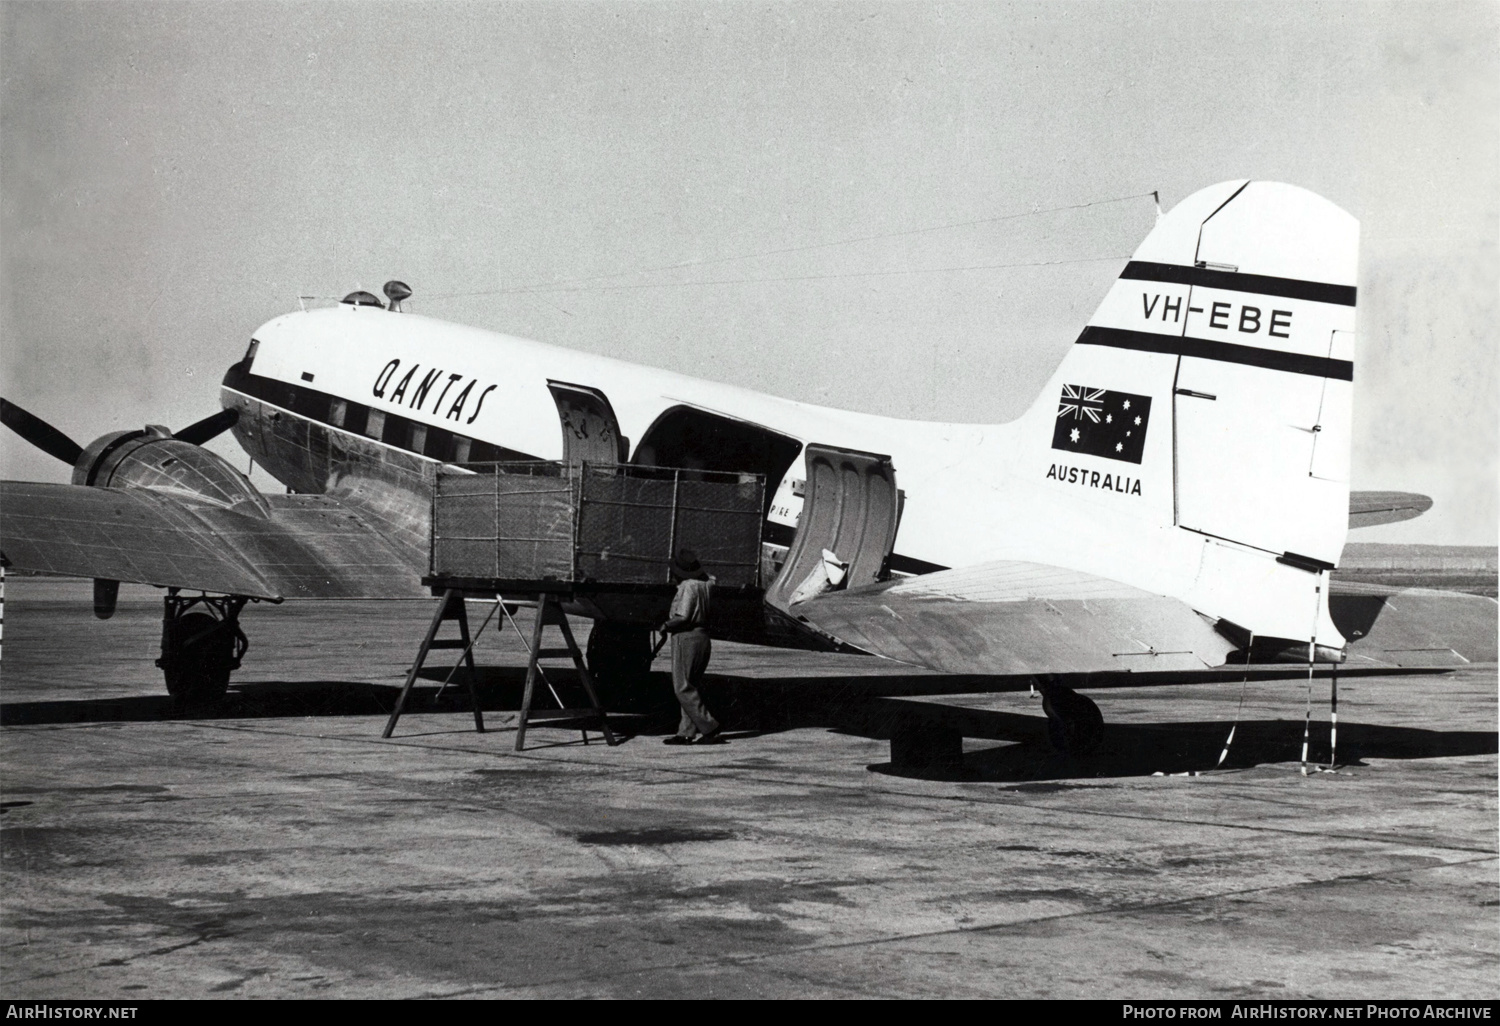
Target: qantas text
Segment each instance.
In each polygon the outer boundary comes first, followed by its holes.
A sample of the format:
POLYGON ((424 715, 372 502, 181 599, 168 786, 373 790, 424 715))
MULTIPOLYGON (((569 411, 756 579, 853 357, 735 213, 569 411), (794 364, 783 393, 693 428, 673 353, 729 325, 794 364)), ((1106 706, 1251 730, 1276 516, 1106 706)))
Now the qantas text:
MULTIPOLYGON (((455 385, 466 376, 456 373, 445 374, 443 369, 434 368, 417 378, 421 364, 413 364, 398 380, 396 376, 401 364, 401 360, 391 360, 377 375, 372 392, 374 396, 398 404, 421 410, 430 396, 436 397, 433 407, 428 413, 437 414, 443 411, 444 402, 455 385)), ((455 392, 453 399, 444 415, 445 419, 461 420, 479 379, 471 379, 455 392)), ((497 386, 491 383, 479 392, 471 413, 463 423, 472 424, 479 414, 485 399, 497 386)))
POLYGON ((1052 464, 1045 478, 1065 483, 1074 483, 1084 486, 1137 496, 1142 494, 1140 480, 1124 475, 1097 472, 1075 467, 1068 467, 1052 464))

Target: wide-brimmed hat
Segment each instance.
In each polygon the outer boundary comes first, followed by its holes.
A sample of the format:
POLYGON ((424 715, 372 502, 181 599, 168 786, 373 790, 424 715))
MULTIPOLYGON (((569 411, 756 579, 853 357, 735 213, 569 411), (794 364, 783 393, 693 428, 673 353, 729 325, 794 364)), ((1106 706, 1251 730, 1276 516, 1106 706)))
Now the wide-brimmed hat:
POLYGON ((694 549, 682 548, 677 553, 670 565, 670 571, 673 576, 683 579, 706 579, 707 575, 703 570, 694 549))

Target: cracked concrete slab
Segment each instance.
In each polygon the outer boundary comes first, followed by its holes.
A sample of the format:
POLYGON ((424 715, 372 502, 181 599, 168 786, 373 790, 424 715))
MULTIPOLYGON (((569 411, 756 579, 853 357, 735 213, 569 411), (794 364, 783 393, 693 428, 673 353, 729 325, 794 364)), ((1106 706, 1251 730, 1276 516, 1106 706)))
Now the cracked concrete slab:
MULTIPOLYGON (((1500 900, 1496 848, 1496 669, 1341 679, 1338 774, 1298 772, 1307 683, 1299 678, 1093 692, 1108 722, 1105 750, 1085 761, 1053 755, 1037 700, 978 678, 946 679, 871 659, 716 645, 708 697, 729 723, 729 744, 702 749, 661 746, 674 721, 666 676, 617 723, 629 739, 614 749, 565 727, 534 727, 534 748, 515 754, 503 710, 512 709, 524 660, 515 639, 486 635, 479 648, 491 732, 475 734, 462 696, 425 684, 390 742, 379 731, 431 610, 427 602, 305 603, 251 609, 244 621, 253 646, 222 710, 174 719, 152 662, 160 610, 150 591, 125 589, 114 620, 92 620, 88 583, 12 580, 0 694, 0 984, 11 998, 524 996, 1127 997, 1491 997, 1500 967, 1500 900), (961 713, 966 749, 961 772, 915 775, 891 766, 884 695, 919 692, 961 713), (1213 768, 1230 726, 1240 724, 1226 768, 1213 768)), ((1313 682, 1314 758, 1327 759, 1326 681, 1313 682)))

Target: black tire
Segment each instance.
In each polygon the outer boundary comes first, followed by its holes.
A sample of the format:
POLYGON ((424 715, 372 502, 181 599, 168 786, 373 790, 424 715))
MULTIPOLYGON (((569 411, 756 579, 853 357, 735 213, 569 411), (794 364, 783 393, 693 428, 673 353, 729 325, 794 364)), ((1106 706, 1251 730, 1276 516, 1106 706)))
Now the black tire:
POLYGON ((649 682, 653 656, 652 633, 649 628, 598 620, 593 626, 586 647, 586 657, 589 670, 600 693, 600 700, 607 705, 618 705, 642 694, 649 682))
POLYGON ((190 613, 172 621, 167 628, 166 648, 160 661, 168 692, 179 707, 210 705, 221 700, 226 692, 234 664, 235 632, 232 626, 205 613, 190 613))
POLYGON ((1056 685, 1045 685, 1041 688, 1043 696, 1043 709, 1047 717, 1048 735, 1053 748, 1062 753, 1077 756, 1087 755, 1096 751, 1103 742, 1104 722, 1099 708, 1091 699, 1068 688, 1056 685))

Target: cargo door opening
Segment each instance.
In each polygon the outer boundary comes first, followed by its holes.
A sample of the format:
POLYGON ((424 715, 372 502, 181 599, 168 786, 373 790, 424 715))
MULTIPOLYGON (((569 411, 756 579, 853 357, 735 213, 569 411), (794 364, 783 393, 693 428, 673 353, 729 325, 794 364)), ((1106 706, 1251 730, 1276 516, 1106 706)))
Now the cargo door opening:
POLYGON ((803 448, 799 440, 753 423, 737 420, 686 406, 676 406, 662 413, 643 434, 631 461, 633 465, 670 467, 697 470, 761 474, 765 480, 764 512, 768 512, 778 486, 803 448))

